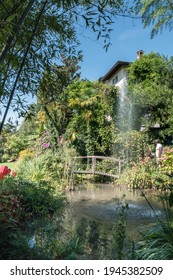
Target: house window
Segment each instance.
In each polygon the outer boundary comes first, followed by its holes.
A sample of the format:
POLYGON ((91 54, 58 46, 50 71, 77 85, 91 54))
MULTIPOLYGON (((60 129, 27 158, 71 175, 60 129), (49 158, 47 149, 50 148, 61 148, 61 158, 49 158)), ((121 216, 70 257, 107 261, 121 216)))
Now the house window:
POLYGON ((112 84, 115 85, 118 81, 118 75, 116 76, 112 79, 112 84))

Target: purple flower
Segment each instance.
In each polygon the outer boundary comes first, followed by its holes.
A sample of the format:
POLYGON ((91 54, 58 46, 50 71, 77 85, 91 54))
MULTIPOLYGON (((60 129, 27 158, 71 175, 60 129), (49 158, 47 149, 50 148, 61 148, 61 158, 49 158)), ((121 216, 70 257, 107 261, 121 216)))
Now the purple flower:
POLYGON ((44 148, 49 148, 50 146, 50 142, 46 143, 43 143, 42 146, 44 148))

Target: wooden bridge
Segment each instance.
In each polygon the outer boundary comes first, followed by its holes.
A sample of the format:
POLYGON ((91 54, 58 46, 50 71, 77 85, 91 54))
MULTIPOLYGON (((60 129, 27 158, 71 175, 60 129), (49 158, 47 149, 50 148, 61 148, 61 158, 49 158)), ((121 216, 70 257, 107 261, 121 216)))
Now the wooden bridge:
POLYGON ((85 174, 98 175, 111 177, 116 178, 118 178, 122 168, 122 160, 111 157, 99 156, 80 156, 74 158, 73 167, 70 173, 73 174, 85 174), (114 162, 113 163, 113 168, 111 168, 111 169, 113 173, 97 170, 97 162, 103 160, 114 162), (77 160, 81 160, 79 159, 84 160, 82 159, 87 159, 87 161, 86 170, 81 170, 77 168, 76 169, 76 164, 77 160), (91 164, 89 164, 89 160, 91 160, 91 164))

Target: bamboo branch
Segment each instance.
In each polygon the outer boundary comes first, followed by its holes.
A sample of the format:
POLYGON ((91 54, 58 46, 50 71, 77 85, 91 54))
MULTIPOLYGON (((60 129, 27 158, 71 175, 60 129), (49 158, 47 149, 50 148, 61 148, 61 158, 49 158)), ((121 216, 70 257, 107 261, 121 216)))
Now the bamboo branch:
POLYGON ((2 131, 2 129, 3 127, 5 122, 8 111, 11 104, 11 102, 13 98, 16 87, 21 73, 23 68, 25 64, 25 61, 27 56, 32 42, 34 37, 39 23, 42 15, 44 11, 46 5, 48 1, 49 0, 46 0, 43 5, 42 9, 41 9, 37 19, 36 18, 36 23, 31 37, 25 53, 23 59, 21 63, 20 68, 17 75, 12 89, 10 94, 7 106, 1 123, 0 126, 0 135, 2 131))
POLYGON ((21 26, 22 25, 24 21, 31 9, 35 1, 36 0, 30 0, 30 1, 27 6, 24 12, 17 23, 14 27, 14 28, 11 35, 8 38, 6 44, 3 48, 0 53, 0 62, 1 64, 4 60, 14 40, 18 34, 21 26))

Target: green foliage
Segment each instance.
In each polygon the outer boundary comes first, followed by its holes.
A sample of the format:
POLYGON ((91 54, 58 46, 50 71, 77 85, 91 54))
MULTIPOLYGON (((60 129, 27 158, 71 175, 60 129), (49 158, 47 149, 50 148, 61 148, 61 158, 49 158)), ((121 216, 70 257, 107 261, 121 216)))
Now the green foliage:
POLYGON ((31 259, 35 258, 37 259, 45 257, 46 252, 40 244, 36 250, 31 250, 28 245, 28 241, 34 233, 39 241, 39 231, 46 233, 46 225, 50 224, 56 215, 60 218, 62 214, 66 201, 65 196, 60 192, 55 193, 55 189, 45 182, 36 183, 32 183, 24 179, 8 177, 0 181, 0 244, 1 246, 0 259, 31 259))
POLYGON ((39 98, 39 103, 42 107, 37 117, 41 124, 41 126, 50 131, 51 137, 51 147, 55 152, 59 148, 58 141, 60 135, 63 141, 71 141, 72 145, 76 148, 78 153, 82 155, 89 154, 110 154, 112 149, 113 140, 113 136, 115 133, 115 118, 114 113, 117 102, 117 88, 96 82, 74 80, 75 71, 73 73, 77 66, 76 61, 71 64, 53 68, 52 75, 53 79, 52 81, 48 74, 46 82, 44 78, 40 86, 40 90, 38 94, 39 98), (51 95, 50 96, 49 86, 53 87, 51 95), (63 72, 62 77, 60 73, 63 72), (69 80, 70 73, 71 75, 69 80))
POLYGON ((47 182, 43 181, 39 183, 33 183, 23 179, 17 177, 13 178, 12 177, 4 178, 4 180, 0 182, 1 184, 0 188, 1 194, 4 198, 5 206, 9 211, 11 213, 15 215, 19 212, 21 216, 25 217, 28 213, 34 215, 42 215, 42 213, 48 214, 49 210, 55 212, 58 208, 60 209, 64 202, 64 196, 59 192, 56 193, 60 195, 55 197, 55 189, 50 186, 47 182), (11 198, 12 202, 8 202, 11 198))
POLYGON ((124 170, 117 182, 117 183, 121 185, 124 184, 130 188, 136 189, 161 189, 163 190, 172 188, 172 184, 171 177, 167 176, 163 170, 157 166, 154 158, 153 160, 145 158, 141 161, 137 163, 133 163, 131 164, 131 168, 124 170))
POLYGON ((173 27, 173 16, 172 18, 173 6, 172 1, 152 0, 149 1, 145 0, 134 0, 135 8, 137 14, 140 13, 142 17, 142 21, 144 25, 144 27, 146 27, 152 24, 154 26, 151 33, 151 37, 153 37, 158 34, 159 31, 162 32, 164 28, 169 30, 171 31, 173 27))
POLYGON ((95 82, 83 81, 78 81, 68 86, 67 90, 68 96, 68 100, 67 98, 69 109, 70 107, 72 111, 71 120, 68 125, 66 130, 65 137, 67 138, 75 132, 75 139, 73 140, 73 144, 81 155, 92 154, 110 154, 112 149, 113 137, 115 133, 114 112, 114 108, 117 101, 117 88, 95 82))
POLYGON ((126 246, 126 240, 127 236, 126 235, 127 217, 128 209, 128 205, 126 204, 127 205, 122 205, 120 209, 117 221, 114 227, 113 228, 113 241, 112 248, 113 252, 112 253, 114 257, 115 258, 119 260, 126 259, 127 256, 125 255, 127 252, 125 248, 126 246))
POLYGON ((78 24, 84 28, 92 30, 96 35, 97 39, 102 39, 106 50, 110 44, 110 40, 111 24, 114 22, 117 11, 122 11, 126 9, 122 0, 118 0, 114 1, 110 0, 106 1, 100 0, 96 6, 95 1, 81 1, 77 0, 71 1, 47 1, 31 0, 24 3, 20 0, 16 1, 9 0, 1 6, 0 4, 1 23, 0 50, 3 50, 0 56, 1 64, 1 87, 0 85, 1 101, 5 105, 10 94, 12 100, 16 89, 15 78, 17 83, 17 90, 16 99, 12 106, 22 115, 25 109, 24 106, 25 101, 23 97, 26 93, 32 95, 37 92, 39 81, 42 79, 43 71, 53 64, 55 56, 60 62, 62 58, 78 57, 78 50, 79 41, 77 40, 78 24))
POLYGON ((18 163, 18 175, 22 177, 27 179, 28 180, 35 182, 40 182, 40 181, 45 179, 46 177, 46 169, 44 166, 44 155, 40 157, 42 158, 35 157, 35 158, 30 160, 25 158, 20 160, 18 163))
POLYGON ((164 149, 164 152, 163 157, 161 163, 161 171, 171 176, 173 175, 173 148, 168 147, 164 149))
POLYGON ((113 145, 114 151, 114 155, 115 153, 116 157, 120 158, 124 160, 124 164, 126 164, 130 165, 131 162, 135 162, 140 160, 144 154, 145 148, 145 135, 138 131, 133 130, 131 131, 125 132, 117 134, 117 137, 115 138, 114 147, 113 145))
POLYGON ((24 120, 21 124, 18 130, 18 135, 21 137, 25 137, 29 143, 32 142, 32 139, 37 138, 39 133, 39 125, 37 120, 36 119, 37 113, 38 113, 40 109, 40 105, 38 103, 36 104, 31 104, 28 109, 27 107, 27 112, 25 115, 24 120))
POLYGON ((138 122, 138 129, 143 125, 146 131, 152 133, 152 128, 157 122, 160 126, 160 137, 163 138, 171 135, 173 127, 172 124, 172 101, 173 103, 172 94, 173 88, 172 81, 173 73, 172 62, 172 58, 168 59, 158 54, 150 53, 150 54, 142 56, 140 60, 136 60, 129 68, 128 88, 131 101, 133 105, 133 119, 134 124, 137 118, 138 122))
MULTIPOLYGON (((40 106, 40 110, 37 115, 38 122, 40 123, 40 128, 48 129, 51 133, 52 137, 52 140, 58 137, 63 134, 70 120, 71 112, 70 108, 67 105, 67 95, 65 91, 66 87, 74 81, 79 75, 77 72, 79 68, 78 63, 80 59, 80 53, 78 58, 74 57, 62 58, 62 65, 55 65, 46 70, 40 83, 39 88, 37 95, 38 99, 38 103, 40 106)), ((56 141, 52 141, 52 145, 56 146, 56 141)))
POLYGON ((74 148, 70 146, 68 142, 59 145, 59 149, 55 152, 50 149, 45 150, 44 152, 37 156, 31 159, 25 159, 27 158, 21 159, 18 163, 17 170, 18 176, 25 178, 33 182, 39 182, 43 180, 49 182, 56 187, 67 187, 69 183, 70 170, 71 170, 76 153, 74 148))
MULTIPOLYGON (((30 130, 27 135, 26 131, 25 134, 20 132, 22 131, 20 129, 17 131, 16 132, 16 127, 13 126, 8 123, 4 126, 4 127, 0 137, 0 142, 1 146, 0 153, 0 162, 13 161, 15 161, 19 156, 20 151, 21 151, 28 147, 28 146, 31 142, 30 141, 31 134, 30 136, 30 130)), ((32 128, 32 134, 33 132, 33 126, 32 128)), ((26 121, 22 122, 25 123, 25 122, 26 121)))
POLYGON ((156 217, 156 225, 149 230, 142 233, 141 234, 142 238, 141 239, 137 244, 136 253, 137 259, 150 260, 172 260, 173 258, 173 222, 172 201, 172 192, 166 193, 161 193, 160 197, 165 208, 165 217, 161 218, 156 217))
POLYGON ((129 188, 134 188, 147 189, 154 188, 155 186, 155 181, 152 176, 155 170, 151 162, 146 162, 148 163, 142 162, 137 165, 134 165, 130 171, 129 174, 127 183, 129 188))
POLYGON ((3 143, 3 153, 1 159, 2 163, 4 161, 10 160, 8 161, 13 161, 17 159, 19 155, 19 152, 25 148, 26 148, 28 143, 27 142, 25 139, 20 137, 16 134, 9 134, 5 136, 6 138, 5 143, 3 143))
POLYGON ((143 54, 142 57, 131 64, 128 72, 129 76, 129 83, 131 84, 142 83, 147 85, 151 85, 156 82, 160 84, 168 82, 169 74, 169 60, 165 57, 153 52, 152 52, 147 55, 143 54))

